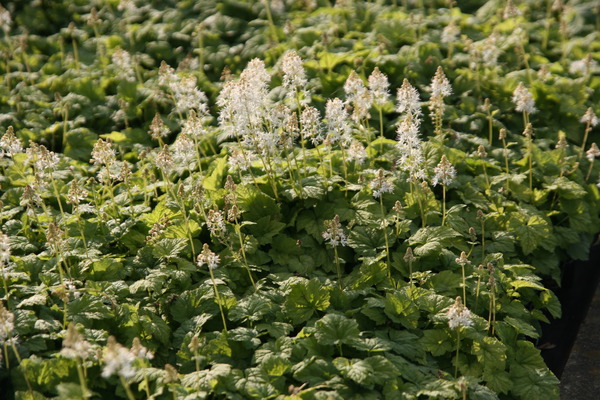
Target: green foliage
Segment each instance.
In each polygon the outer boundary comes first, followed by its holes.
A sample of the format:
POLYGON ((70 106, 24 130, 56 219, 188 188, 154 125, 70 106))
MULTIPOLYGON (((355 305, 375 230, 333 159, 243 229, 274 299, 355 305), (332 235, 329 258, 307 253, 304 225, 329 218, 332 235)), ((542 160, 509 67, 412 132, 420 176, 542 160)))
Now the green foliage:
POLYGON ((547 12, 532 0, 517 2, 522 16, 503 18, 504 2, 464 1, 449 8, 417 8, 410 2, 338 2, 333 8, 323 2, 173 1, 46 1, 7 2, 0 42, 0 131, 7 132, 0 143, 0 225, 8 243, 0 261, 0 303, 15 320, 1 354, 0 384, 14 389, 16 399, 129 398, 220 399, 460 399, 558 399, 557 382, 531 341, 540 335, 540 323, 562 315, 557 297, 544 285, 559 278, 565 259, 586 259, 600 223, 599 162, 585 152, 599 139, 598 128, 580 121, 587 108, 600 103, 596 27, 586 0, 571 5, 573 13, 547 12), (361 103, 374 95, 369 79, 376 67, 388 77, 390 94, 396 94, 405 78, 421 96, 412 118, 418 120, 419 142, 411 151, 423 151, 422 174, 410 175, 402 143, 405 117, 393 96, 361 113, 361 103), (301 57, 307 81, 291 92, 283 56, 291 49, 301 57), (512 92, 521 82, 530 90, 538 113, 516 112, 512 92), (431 80, 440 66, 453 88, 436 107, 431 80), (471 312, 466 326, 452 326, 457 296, 471 312), (131 360, 129 370, 112 370, 111 347, 120 342, 117 353, 131 360), (454 167, 450 184, 434 177, 443 155, 454 167), (341 126, 339 133, 327 101, 340 98, 341 126), (352 98, 351 74, 372 90, 352 98), (80 334, 77 357, 68 353, 73 327, 80 334), (313 127, 303 119, 310 105, 319 115, 313 127), (11 130, 27 150, 6 144, 11 130), (527 120, 533 125, 533 139, 522 136, 527 120), (228 100, 225 95, 241 81, 245 85, 228 100))

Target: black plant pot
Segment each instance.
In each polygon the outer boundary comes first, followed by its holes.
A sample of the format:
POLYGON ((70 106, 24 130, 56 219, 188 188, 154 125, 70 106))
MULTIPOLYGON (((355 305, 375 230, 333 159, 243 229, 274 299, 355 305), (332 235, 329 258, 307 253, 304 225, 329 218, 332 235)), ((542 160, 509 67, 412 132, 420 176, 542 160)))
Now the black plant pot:
POLYGON ((589 260, 585 261, 575 260, 565 263, 562 268, 561 286, 553 289, 562 304, 562 318, 553 320, 548 324, 542 324, 542 335, 539 342, 541 353, 547 365, 554 374, 559 378, 561 377, 570 354, 581 324, 585 318, 597 287, 600 281, 600 244, 598 238, 591 247, 589 260))

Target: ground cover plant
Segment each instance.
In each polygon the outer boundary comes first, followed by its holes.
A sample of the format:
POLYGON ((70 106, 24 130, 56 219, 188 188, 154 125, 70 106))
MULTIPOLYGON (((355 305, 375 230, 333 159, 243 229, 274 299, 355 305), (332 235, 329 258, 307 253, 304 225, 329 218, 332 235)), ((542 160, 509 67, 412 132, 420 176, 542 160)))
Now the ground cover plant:
POLYGON ((10 3, 0 9, 3 30, 0 96, 1 231, 0 236, 0 386, 7 398, 246 399, 557 399, 559 382, 543 362, 537 347, 541 323, 561 316, 560 304, 551 289, 559 282, 563 260, 585 259, 600 224, 598 117, 599 12, 593 1, 547 1, 541 9, 535 1, 397 2, 220 2, 54 1, 10 3))

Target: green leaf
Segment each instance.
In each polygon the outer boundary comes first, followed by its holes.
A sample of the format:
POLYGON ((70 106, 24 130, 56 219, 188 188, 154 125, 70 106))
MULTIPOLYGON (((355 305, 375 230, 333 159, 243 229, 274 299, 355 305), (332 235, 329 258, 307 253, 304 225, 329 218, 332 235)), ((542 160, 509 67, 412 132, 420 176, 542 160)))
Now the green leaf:
POLYGON ((424 348, 434 356, 441 356, 454 349, 454 344, 451 337, 446 330, 442 329, 423 330, 423 336, 420 341, 424 348))
POLYGON ((576 199, 581 198, 586 196, 587 192, 580 185, 575 182, 568 179, 567 177, 562 176, 556 178, 553 182, 549 184, 545 184, 544 187, 549 190, 553 190, 558 192, 560 196, 566 199, 576 199))
POLYGON ((261 359, 260 367, 263 372, 269 376, 277 377, 282 376, 286 373, 291 369, 291 363, 287 360, 280 356, 272 354, 270 354, 261 359))
POLYGON ((442 249, 456 245, 456 240, 463 236, 450 227, 442 226, 435 226, 433 227, 429 227, 421 228, 413 235, 409 239, 409 244, 414 247, 413 250, 415 255, 422 256, 434 255, 442 249))
POLYGON ((472 349, 472 353, 476 356, 478 361, 483 364, 484 368, 488 370, 493 369, 504 370, 507 358, 506 351, 506 346, 501 342, 495 338, 487 336, 482 340, 473 342, 472 349))
POLYGON ((531 400, 559 400, 559 380, 546 368, 527 368, 516 364, 511 367, 510 376, 513 382, 512 393, 520 398, 531 400))
POLYGON ((429 398, 456 399, 460 398, 460 394, 457 389, 456 385, 452 382, 440 379, 426 383, 425 387, 417 392, 417 396, 428 396, 429 398))
POLYGON ((416 328, 419 320, 419 310, 410 297, 404 292, 397 291, 394 293, 387 293, 385 301, 385 313, 392 321, 400 323, 407 328, 416 328))
POLYGON ((208 172, 206 178, 202 182, 203 187, 208 191, 215 191, 219 189, 223 188, 223 181, 227 168, 227 157, 219 157, 211 164, 212 170, 208 172))
POLYGON ((321 319, 317 321, 315 325, 316 329, 315 336, 319 344, 326 345, 331 345, 352 344, 359 339, 360 330, 356 321, 339 314, 330 313, 326 315, 321 319))
POLYGON ((157 258, 173 258, 178 256, 183 250, 186 246, 188 242, 186 239, 180 238, 165 238, 158 241, 154 246, 152 252, 153 256, 157 258))
POLYGON ((336 368, 341 371, 344 376, 364 386, 371 387, 375 385, 383 385, 387 379, 391 379, 398 375, 398 371, 392 363, 383 356, 373 356, 363 359, 354 359, 350 360, 342 357, 334 358, 333 362, 336 368))
POLYGON ((304 359, 292 367, 293 377, 300 382, 307 382, 312 386, 320 384, 328 380, 337 375, 337 372, 331 361, 322 357, 312 356, 304 359))
POLYGON ((514 328, 520 333, 533 338, 538 338, 539 334, 532 325, 528 324, 528 323, 521 319, 513 318, 509 316, 504 318, 504 321, 514 328))
POLYGON ((493 390, 498 393, 502 393, 506 394, 510 391, 513 385, 512 379, 508 372, 503 370, 493 369, 486 369, 483 374, 483 378, 489 388, 493 390))
POLYGON ((293 285, 290 292, 286 297, 283 309, 287 316, 296 324, 300 324, 308 321, 316 311, 324 311, 330 306, 330 288, 322 286, 320 282, 316 279, 309 280, 305 280, 293 285))
POLYGON ((270 315, 273 311, 274 305, 271 301, 257 293, 241 299, 236 305, 231 308, 228 314, 229 318, 234 321, 251 322, 262 320, 265 315, 270 315))
POLYGON ((556 240, 553 236, 551 227, 546 220, 538 216, 531 216, 525 225, 518 225, 515 230, 518 241, 519 240, 522 250, 525 255, 531 254, 537 247, 541 246, 548 250, 552 251, 556 244, 556 240))

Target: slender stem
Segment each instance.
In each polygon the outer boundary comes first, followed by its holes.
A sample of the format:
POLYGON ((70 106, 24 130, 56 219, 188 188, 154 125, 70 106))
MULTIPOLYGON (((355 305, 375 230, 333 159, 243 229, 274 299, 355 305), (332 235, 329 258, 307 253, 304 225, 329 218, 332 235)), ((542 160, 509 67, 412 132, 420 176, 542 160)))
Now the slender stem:
POLYGON ((209 268, 209 270, 215 294, 220 311, 224 328, 225 333, 228 333, 227 326, 225 315, 223 309, 222 300, 219 293, 214 276, 214 274, 211 268, 209 268))
POLYGON ((338 247, 334 246, 334 250, 336 267, 338 276, 338 281, 340 289, 343 290, 342 276, 340 264, 338 254, 337 248, 338 247))
POLYGON ((465 267, 465 263, 462 263, 461 261, 462 277, 462 283, 463 299, 463 303, 465 307, 467 306, 466 297, 466 284, 465 267))
POLYGON ((589 178, 591 174, 593 167, 595 159, 596 158, 592 158, 592 160, 591 160, 585 180, 587 181, 589 178))
POLYGON ((386 249, 387 266, 388 272, 388 278, 392 279, 391 278, 391 268, 390 251, 389 240, 387 230, 387 222, 384 210, 382 196, 380 193, 379 200, 380 200, 381 222, 384 234, 386 249))
POLYGON ((458 375, 458 368, 459 358, 460 338, 460 327, 458 327, 457 330, 457 339, 456 352, 455 369, 455 373, 454 374, 456 378, 458 375))
POLYGON ((591 123, 589 120, 586 124, 586 128, 584 134, 582 145, 579 152, 578 161, 581 161, 585 148, 589 133, 591 130, 591 123))
POLYGON ((380 105, 378 108, 379 113, 380 127, 380 136, 381 140, 380 145, 380 152, 382 155, 383 151, 383 144, 384 136, 383 127, 383 123, 382 108, 380 105))
POLYGON ((529 188, 531 199, 532 201, 533 199, 533 188, 532 190, 533 182, 533 176, 532 159, 533 153, 532 155, 533 149, 533 140, 532 136, 529 136, 529 144, 528 148, 529 156, 529 188))
POLYGON ((505 169, 507 177, 506 178, 506 184, 507 196, 510 189, 509 184, 509 174, 510 176, 508 157, 508 150, 506 142, 506 141, 503 137, 502 141, 503 143, 503 147, 504 151, 503 152, 505 164, 505 169))
POLYGON ((126 380, 123 376, 119 375, 120 380, 122 385, 126 392, 128 399, 129 400, 135 400, 135 397, 132 392, 128 382, 126 380))
POLYGON ((240 244, 240 248, 243 258, 245 266, 252 284, 255 291, 257 290, 257 287, 252 275, 247 259, 244 247, 244 244, 241 232, 241 228, 237 219, 236 217, 235 219, 235 228, 240 244))
POLYGON ((443 196, 442 207, 442 221, 441 225, 443 226, 445 225, 446 213, 446 187, 443 183, 442 185, 443 196))
POLYGON ((87 384, 84 372, 82 366, 82 361, 78 356, 77 361, 77 370, 82 392, 82 397, 85 398, 91 397, 87 387, 87 384))

